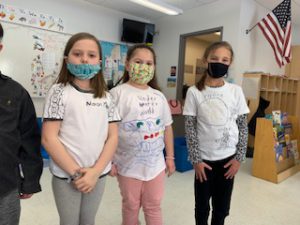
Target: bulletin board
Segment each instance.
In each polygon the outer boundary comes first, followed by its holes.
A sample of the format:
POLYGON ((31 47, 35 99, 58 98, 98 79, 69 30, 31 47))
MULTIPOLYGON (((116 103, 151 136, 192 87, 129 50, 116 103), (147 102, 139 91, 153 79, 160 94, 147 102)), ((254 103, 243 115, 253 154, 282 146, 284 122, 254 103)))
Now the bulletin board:
MULTIPOLYGON (((0 68, 2 73, 11 77, 22 85, 29 93, 31 97, 45 97, 49 89, 55 81, 61 68, 63 60, 63 52, 66 44, 71 35, 47 30, 43 30, 32 27, 28 27, 3 21, 1 21, 4 31, 4 37, 2 41, 4 46, 3 50, 0 53, 0 68)), ((127 50, 128 46, 124 44, 115 43, 104 41, 100 41, 102 49, 103 63, 103 74, 106 82, 114 85, 123 75, 127 50)))
POLYGON ((1 21, 1 23, 4 29, 4 37, 2 41, 4 47, 0 55, 0 68, 2 73, 11 77, 24 86, 32 97, 45 97, 46 93, 57 77, 60 70, 63 58, 63 52, 67 41, 71 35, 62 33, 39 29, 1 21))
POLYGON ((111 85, 115 85, 123 75, 125 67, 126 56, 128 48, 128 46, 124 44, 113 43, 105 41, 100 41, 100 42, 102 49, 103 74, 106 82, 111 85))

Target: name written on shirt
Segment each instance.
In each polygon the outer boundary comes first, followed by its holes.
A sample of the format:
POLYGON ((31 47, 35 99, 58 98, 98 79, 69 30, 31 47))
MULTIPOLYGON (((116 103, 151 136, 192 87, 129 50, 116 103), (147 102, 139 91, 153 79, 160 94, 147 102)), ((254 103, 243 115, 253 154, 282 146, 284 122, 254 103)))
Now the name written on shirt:
POLYGON ((99 107, 106 107, 107 109, 108 105, 107 102, 97 102, 87 101, 86 104, 86 106, 99 107))

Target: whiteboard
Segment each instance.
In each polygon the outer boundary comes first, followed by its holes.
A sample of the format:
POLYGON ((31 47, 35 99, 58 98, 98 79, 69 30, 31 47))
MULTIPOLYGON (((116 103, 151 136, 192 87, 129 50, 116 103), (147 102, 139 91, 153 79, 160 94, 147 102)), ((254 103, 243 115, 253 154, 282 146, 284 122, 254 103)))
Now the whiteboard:
POLYGON ((70 37, 70 35, 51 31, 38 29, 15 24, 8 23, 1 21, 4 31, 4 37, 2 41, 4 47, 0 53, 0 68, 2 73, 11 77, 18 82, 23 85, 32 97, 45 97, 48 90, 55 80, 60 70, 62 64, 64 47, 67 41, 70 37))

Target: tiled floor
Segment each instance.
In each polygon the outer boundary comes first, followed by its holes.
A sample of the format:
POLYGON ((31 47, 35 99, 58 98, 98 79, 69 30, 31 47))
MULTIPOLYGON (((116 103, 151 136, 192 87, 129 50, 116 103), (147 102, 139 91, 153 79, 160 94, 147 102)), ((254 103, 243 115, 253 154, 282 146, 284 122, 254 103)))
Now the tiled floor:
MULTIPOLYGON (((241 169, 236 178, 231 207, 231 213, 227 220, 227 225, 300 225, 300 172, 279 184, 275 184, 259 179, 255 178, 250 175, 251 167, 251 160, 248 159, 246 163, 242 165, 241 169)), ((164 200, 162 205, 165 225, 194 225, 193 176, 193 171, 189 171, 184 173, 176 173, 166 181, 166 191, 164 200)), ((58 225, 58 218, 52 194, 51 185, 51 176, 47 167, 45 169, 41 180, 43 192, 35 195, 31 199, 22 201, 22 212, 20 225, 58 225)), ((105 193, 98 212, 96 220, 96 225, 120 225, 121 221, 121 200, 117 183, 115 178, 108 177, 105 193)), ((143 225, 145 224, 142 214, 140 216, 143 225)))

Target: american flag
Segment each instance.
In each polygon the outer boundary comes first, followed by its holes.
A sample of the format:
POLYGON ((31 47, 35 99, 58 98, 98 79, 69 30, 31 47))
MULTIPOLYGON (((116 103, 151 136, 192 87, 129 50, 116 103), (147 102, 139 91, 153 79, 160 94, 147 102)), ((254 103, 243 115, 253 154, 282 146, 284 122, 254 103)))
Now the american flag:
POLYGON ((280 67, 290 62, 291 58, 291 0, 284 0, 270 13, 259 22, 258 25, 266 38, 273 49, 275 56, 276 61, 279 66, 280 67))

